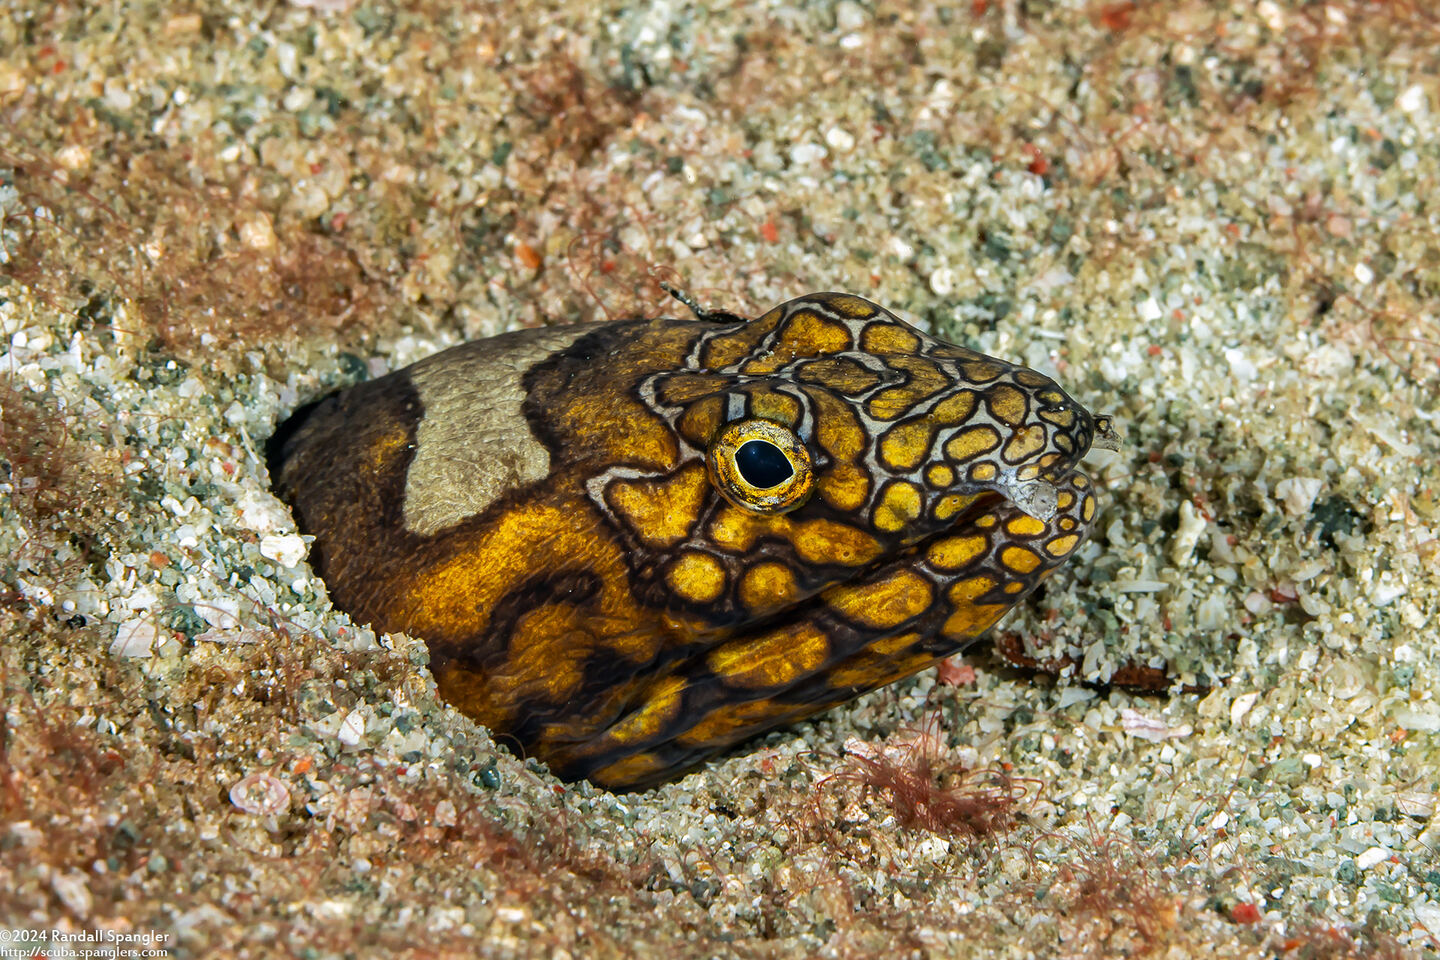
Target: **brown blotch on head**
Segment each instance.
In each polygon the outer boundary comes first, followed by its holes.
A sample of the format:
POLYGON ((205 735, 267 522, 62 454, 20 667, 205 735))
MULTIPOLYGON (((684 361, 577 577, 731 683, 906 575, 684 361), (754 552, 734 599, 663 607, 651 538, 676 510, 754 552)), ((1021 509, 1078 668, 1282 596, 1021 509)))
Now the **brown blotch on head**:
POLYGON ((749 390, 749 412, 751 416, 766 419, 792 427, 799 422, 802 409, 801 403, 795 396, 764 387, 756 387, 749 390))
POLYGON ((928 457, 934 435, 939 429, 961 424, 972 415, 976 406, 976 395, 973 391, 961 390, 936 404, 927 414, 899 422, 883 435, 878 452, 889 467, 902 470, 913 470, 928 457))
POLYGON ((1042 419, 1064 429, 1068 429, 1073 425, 1075 417, 1073 410, 1068 409, 1056 410, 1043 409, 1038 412, 1038 416, 1042 419))
POLYGON ((1004 525, 1006 532, 1012 536, 1023 537, 1035 537, 1044 534, 1047 529, 1045 522, 1036 518, 1023 514, 1018 514, 1007 521, 1004 525))
POLYGON ((786 566, 777 562, 763 562, 747 570, 741 578, 739 593, 741 601, 751 613, 762 613, 780 609, 791 603, 797 595, 798 587, 794 573, 786 566))
POLYGON ((988 425, 970 428, 957 434, 947 441, 944 448, 946 456, 953 462, 962 464, 997 448, 1001 441, 998 431, 988 425))
POLYGON ((842 511, 851 512, 860 508, 868 499, 871 481, 870 473, 863 467, 853 463, 836 463, 823 471, 818 478, 817 487, 820 498, 826 503, 842 511))
POLYGON ((884 357, 887 366, 910 375, 907 383, 880 391, 867 402, 867 411, 873 418, 881 420, 893 420, 903 415, 918 403, 952 386, 953 382, 932 360, 915 356, 893 355, 884 357))
POLYGON ((1045 548, 1048 553, 1055 557, 1062 557, 1070 553, 1079 541, 1079 535, 1069 534, 1054 539, 1046 543, 1045 548))
POLYGON ((1046 430, 1038 424, 1032 424, 1017 429, 1001 454, 1007 462, 1012 464, 1019 463, 1029 458, 1044 448, 1046 443, 1046 430))
POLYGON ((657 547, 670 547, 688 537, 699 516, 700 509, 711 488, 703 463, 691 463, 672 476, 656 480, 617 480, 610 483, 604 490, 605 500, 618 517, 624 520, 636 537, 646 544, 657 547))
POLYGON ((720 370, 732 366, 753 352, 761 341, 777 326, 783 315, 782 308, 776 307, 760 317, 745 324, 734 332, 715 337, 708 342, 702 350, 701 365, 710 370, 720 370))
POLYGON ((948 464, 936 463, 927 467, 924 475, 926 484, 934 489, 943 489, 953 484, 955 480, 955 472, 948 464))
POLYGON ((787 516, 760 514, 723 502, 707 524, 706 537, 712 546, 727 552, 742 553, 750 549, 760 537, 776 535, 788 536, 793 525, 787 516))
POLYGON ((743 364, 742 372, 753 375, 775 372, 798 359, 840 352, 851 346, 851 335, 849 329, 810 310, 799 310, 787 319, 776 340, 768 350, 743 364))
POLYGON ((802 382, 816 384, 845 395, 853 396, 862 394, 873 388, 880 380, 879 374, 846 357, 821 357, 797 367, 795 378, 802 382))
POLYGON ((862 332, 860 344, 862 350, 867 353, 879 355, 886 354, 918 354, 921 346, 920 338, 914 333, 891 322, 880 321, 866 326, 862 332))
POLYGON ((1003 565, 1011 571, 1021 575, 1025 575, 1031 573, 1041 565, 1042 559, 1032 550, 1026 547, 1014 545, 1005 548, 1001 551, 1000 558, 1003 565))
MULTIPOLYGON (((623 546, 614 538, 598 538, 586 518, 594 509, 587 502, 561 500, 545 507, 515 508, 498 516, 495 522, 477 530, 456 532, 437 553, 420 550, 407 558, 407 565, 392 564, 381 573, 393 579, 383 584, 389 596, 380 603, 348 602, 346 607, 356 618, 372 622, 379 629, 408 631, 427 640, 436 659, 469 652, 468 644, 491 627, 489 619, 502 598, 523 586, 537 570, 558 571, 582 567, 600 579, 600 594, 591 603, 590 617, 605 620, 613 627, 612 645, 624 642, 634 647, 624 655, 648 656, 661 639, 651 631, 633 629, 645 614, 637 608, 627 580, 623 546)), ((579 644, 589 635, 578 631, 566 643, 579 644)))
POLYGON ((923 508, 923 496, 919 488, 909 480, 892 480, 886 485, 872 513, 871 523, 877 529, 887 532, 899 532, 920 516, 923 508))
POLYGON ((986 394, 986 404, 992 415, 998 420, 1010 426, 1018 426, 1024 421, 1028 406, 1027 398, 1019 389, 1008 384, 1002 384, 995 387, 986 394))
MULTIPOLYGON (((995 362, 985 359, 977 359, 970 362, 964 363, 961 368, 963 374, 967 380, 977 383, 985 383, 995 379, 1003 373, 1005 368, 995 362)), ((970 354, 977 357, 980 355, 970 354)))
POLYGON ((828 605, 853 622, 875 629, 892 629, 925 611, 934 600, 934 589, 928 580, 913 571, 900 569, 872 582, 862 582, 854 585, 844 584, 826 590, 822 595, 828 605))
POLYGON ((995 464, 991 462, 982 462, 971 466, 968 475, 970 480, 976 482, 988 483, 994 481, 998 474, 998 470, 995 464))
POLYGON ((1045 386, 1052 383, 1049 378, 1031 369, 1022 367, 1017 369, 1013 374, 1017 382, 1024 386, 1035 388, 1045 386))
POLYGON ((815 301, 844 316, 851 319, 864 319, 878 315, 882 311, 877 306, 869 301, 859 297, 847 294, 824 294, 813 297, 815 301))
POLYGON ((896 470, 913 470, 928 457, 936 426, 928 417, 899 422, 882 436, 879 446, 879 453, 886 466, 896 470))
POLYGON ((803 387, 814 407, 815 425, 814 437, 824 451, 837 461, 856 461, 866 449, 868 435, 852 408, 827 391, 812 387, 803 387))
POLYGON ((927 550, 927 559, 931 565, 942 571, 954 571, 962 569, 985 555, 989 549, 989 541, 985 536, 969 535, 951 537, 940 539, 930 544, 927 550))
POLYGON ((464 662, 440 661, 435 672, 438 690, 446 700, 486 725, 502 730, 512 726, 518 706, 527 703, 560 704, 577 692, 583 684, 586 661, 596 648, 594 635, 586 623, 592 614, 579 606, 556 603, 526 611, 515 622, 508 638, 506 660, 497 668, 479 669, 464 662))
POLYGON ((792 542, 801 560, 810 564, 840 564, 850 566, 860 566, 876 558, 882 551, 881 545, 870 535, 859 529, 823 518, 816 518, 796 524, 792 542))
POLYGON ((694 446, 703 448, 708 446, 715 436, 724 421, 725 409, 725 400, 723 396, 715 395, 706 397, 688 406, 678 420, 677 428, 681 435, 694 446))
POLYGON ((928 415, 932 419, 938 424, 946 427, 959 425, 971 417, 977 406, 977 394, 970 390, 958 390, 935 405, 928 415))
POLYGON ((943 521, 951 519, 967 508, 978 499, 978 495, 972 494, 953 494, 938 498, 932 511, 933 518, 943 521))
POLYGON ((553 422, 560 439, 559 445, 579 459, 610 463, 624 463, 640 468, 660 471, 673 469, 678 463, 679 448, 670 426, 645 405, 629 396, 609 392, 575 401, 557 411, 553 422), (624 430, 616 430, 614 425, 624 423, 624 430))
POLYGON ((725 590, 726 576, 724 567, 719 560, 710 554, 699 551, 685 551, 680 554, 671 565, 666 574, 666 582, 675 594, 688 601, 695 603, 709 603, 719 598, 725 590))
POLYGON ((660 404, 673 407, 683 406, 700 398, 723 392, 731 386, 730 380, 724 377, 707 374, 684 373, 660 377, 655 383, 655 397, 660 404))

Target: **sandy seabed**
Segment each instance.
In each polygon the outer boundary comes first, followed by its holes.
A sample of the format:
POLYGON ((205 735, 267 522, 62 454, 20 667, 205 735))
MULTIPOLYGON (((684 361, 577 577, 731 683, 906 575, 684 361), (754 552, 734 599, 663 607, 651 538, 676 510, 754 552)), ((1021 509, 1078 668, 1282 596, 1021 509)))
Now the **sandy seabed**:
POLYGON ((0 592, 0 818, 0 918, 16 931, 163 948, 169 956, 819 957, 912 956, 1434 956, 1440 934, 1437 498, 1440 20, 1408 2, 1082 3, 551 4, 119 3, 7 3, 0 21, 0 592), (420 642, 376 635, 331 608, 284 506, 269 495, 263 440, 298 403, 460 341, 520 326, 671 312, 658 280, 676 282, 715 307, 751 314, 809 290, 851 290, 945 337, 1050 372, 1090 409, 1114 415, 1127 442, 1093 468, 1105 500, 1096 536, 997 636, 1060 676, 1013 669, 984 649, 775 735, 670 786, 624 797, 557 781, 436 700, 420 642), (1142 694, 1115 683, 1140 669, 1165 689, 1142 694), (973 800, 1014 807, 977 821, 973 800))

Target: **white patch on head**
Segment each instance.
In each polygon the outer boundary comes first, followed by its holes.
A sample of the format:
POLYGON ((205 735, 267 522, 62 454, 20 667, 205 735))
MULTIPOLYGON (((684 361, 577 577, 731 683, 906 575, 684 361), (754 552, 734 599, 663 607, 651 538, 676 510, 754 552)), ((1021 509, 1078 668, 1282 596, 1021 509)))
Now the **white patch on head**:
POLYGON ((567 327, 523 330, 492 339, 464 344, 413 365, 409 375, 425 411, 416 431, 416 449, 406 477, 404 516, 405 529, 423 536, 432 535, 483 511, 506 491, 544 478, 550 470, 549 452, 533 435, 523 413, 524 376, 531 368, 594 329, 593 324, 567 327))

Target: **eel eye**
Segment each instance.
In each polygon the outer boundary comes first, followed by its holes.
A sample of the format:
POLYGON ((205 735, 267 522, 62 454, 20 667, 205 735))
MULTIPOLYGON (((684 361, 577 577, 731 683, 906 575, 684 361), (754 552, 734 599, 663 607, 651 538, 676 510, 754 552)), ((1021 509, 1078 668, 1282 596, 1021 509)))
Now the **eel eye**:
POLYGON ((812 462, 809 452, 798 436, 788 427, 770 420, 751 418, 732 422, 724 427, 711 444, 707 456, 707 465, 712 483, 729 502, 746 509, 767 514, 779 514, 798 508, 811 494, 815 483, 812 462))
POLYGON ((774 488, 790 478, 795 472, 788 459, 780 448, 766 440, 748 440, 742 444, 735 453, 735 463, 742 479, 753 486, 762 489, 774 488))

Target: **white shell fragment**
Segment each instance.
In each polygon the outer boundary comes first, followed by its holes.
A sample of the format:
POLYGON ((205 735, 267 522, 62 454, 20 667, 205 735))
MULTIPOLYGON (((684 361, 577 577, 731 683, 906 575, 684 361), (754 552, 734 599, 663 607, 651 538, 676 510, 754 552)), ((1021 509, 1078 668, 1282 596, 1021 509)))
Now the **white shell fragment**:
POLYGON ((1162 719, 1149 717, 1131 708, 1124 708, 1120 712, 1122 730, 1128 735, 1153 742, 1161 742, 1171 739, 1177 739, 1189 736, 1193 729, 1189 723, 1172 727, 1162 719))
POLYGON ((1362 870, 1369 870, 1390 857, 1392 852, 1382 847, 1376 846, 1368 849, 1359 854, 1355 859, 1356 867, 1362 870))
POLYGON ((278 499, 272 495, 262 492, 248 491, 239 498, 240 521, 243 526, 262 535, 280 531, 293 530, 293 522, 288 508, 278 499))
POLYGON ((347 747, 353 748, 359 745, 364 737, 365 727, 365 716, 359 709, 349 712, 340 725, 336 735, 338 740, 347 747))
POLYGON ((69 911, 82 919, 88 917, 93 907, 93 896, 89 890, 86 875, 78 871, 72 871, 62 874, 57 873, 51 876, 51 886, 56 895, 69 911))
POLYGON ((1172 541, 1170 556, 1172 564, 1177 567, 1183 567, 1189 563, 1201 535, 1206 527, 1206 521, 1203 515, 1196 509, 1191 501, 1187 500, 1180 504, 1178 516, 1179 524, 1172 541))
POLYGON ((157 623, 148 617, 142 617, 123 622, 117 630, 115 638, 108 650, 114 656, 132 658, 150 657, 155 654, 160 641, 160 632, 157 623))
POLYGON ((260 554, 286 567, 294 567, 304 559, 306 554, 306 545, 302 537, 296 534, 272 535, 263 536, 260 545, 260 554))
POLYGON ((1275 495, 1280 500, 1288 514, 1295 517, 1306 516, 1323 486, 1323 481, 1317 478, 1301 477, 1291 477, 1278 481, 1275 486, 1275 495))
POLYGON ((290 803, 290 795, 285 783, 272 776, 261 773, 253 773, 234 783, 229 792, 229 798, 233 805, 244 813, 261 816, 273 816, 288 810, 290 803))

